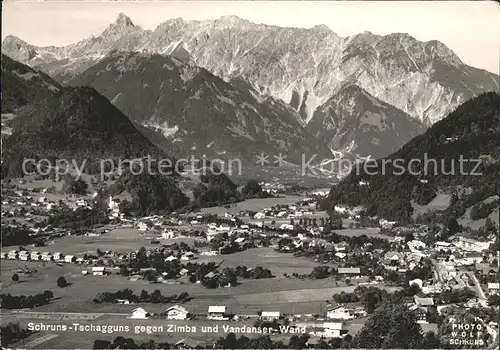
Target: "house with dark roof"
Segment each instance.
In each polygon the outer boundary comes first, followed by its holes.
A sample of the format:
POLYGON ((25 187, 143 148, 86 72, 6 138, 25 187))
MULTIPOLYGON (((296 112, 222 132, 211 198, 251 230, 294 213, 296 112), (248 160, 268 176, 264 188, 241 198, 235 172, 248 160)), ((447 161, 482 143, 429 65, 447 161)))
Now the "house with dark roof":
POLYGON ((197 341, 189 338, 185 338, 173 344, 174 349, 203 349, 204 347, 204 343, 200 341, 197 341))

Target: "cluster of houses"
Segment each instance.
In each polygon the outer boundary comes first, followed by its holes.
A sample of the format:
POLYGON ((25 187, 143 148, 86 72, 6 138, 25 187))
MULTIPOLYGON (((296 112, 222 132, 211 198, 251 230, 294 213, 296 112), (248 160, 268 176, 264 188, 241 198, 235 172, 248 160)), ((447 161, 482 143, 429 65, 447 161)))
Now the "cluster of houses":
POLYGON ((61 253, 40 252, 36 251, 20 250, 11 250, 7 252, 2 252, 0 256, 3 259, 13 260, 32 261, 54 261, 71 263, 76 262, 76 257, 72 255, 64 255, 61 253))
POLYGON ((275 182, 260 182, 260 185, 262 189, 262 191, 266 192, 270 194, 276 194, 281 193, 285 190, 285 186, 282 184, 275 182))
POLYGON ((11 205, 13 208, 4 212, 2 212, 2 215, 8 215, 6 214, 16 215, 16 210, 15 212, 16 207, 24 207, 28 206, 34 208, 36 208, 40 210, 49 212, 59 206, 59 203, 53 200, 50 200, 43 196, 37 198, 28 195, 24 196, 22 191, 16 191, 16 193, 20 198, 17 199, 9 198, 2 200, 2 205, 11 205))
MULTIPOLYGON (((79 258, 73 255, 65 255, 61 253, 57 252, 54 253, 22 250, 19 251, 15 250, 9 250, 11 251, 1 253, 1 258, 10 260, 33 261, 53 262, 62 263, 71 263, 82 264, 89 263, 82 258, 79 258)), ((107 274, 106 267, 98 266, 94 266, 90 273, 95 276, 102 276, 107 274)), ((88 271, 83 269, 82 274, 87 275, 88 271)))
POLYGON ((305 216, 311 216, 313 215, 317 205, 317 201, 315 199, 307 198, 293 205, 278 205, 268 208, 264 208, 260 211, 254 214, 253 218, 257 220, 261 220, 266 218, 277 219, 284 219, 299 218, 305 216))
MULTIPOLYGON (((337 304, 330 307, 324 316, 327 321, 320 317, 316 320, 312 319, 307 320, 303 319, 301 315, 290 315, 284 314, 278 311, 262 311, 255 315, 250 315, 240 316, 229 313, 226 305, 213 305, 208 307, 208 312, 204 315, 208 320, 217 321, 239 320, 250 318, 256 318, 264 322, 279 322, 286 320, 296 322, 295 327, 307 327, 311 335, 319 337, 330 338, 341 338, 348 332, 343 327, 343 321, 367 316, 364 306, 360 303, 353 303, 349 305, 343 305, 337 304)), ((193 314, 188 311, 185 307, 178 305, 173 305, 166 308, 163 314, 166 319, 171 320, 187 320, 192 318, 193 314)), ((148 319, 154 315, 142 308, 142 306, 134 309, 128 319, 148 319)))

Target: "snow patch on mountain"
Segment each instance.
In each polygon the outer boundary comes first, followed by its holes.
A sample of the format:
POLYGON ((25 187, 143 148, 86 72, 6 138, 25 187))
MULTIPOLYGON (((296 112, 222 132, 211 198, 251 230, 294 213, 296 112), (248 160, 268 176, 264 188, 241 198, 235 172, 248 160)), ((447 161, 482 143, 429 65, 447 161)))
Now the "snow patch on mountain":
POLYGON ((225 103, 229 104, 234 107, 236 107, 236 105, 234 101, 227 97, 218 95, 217 98, 219 100, 225 103))
POLYGON ((111 103, 115 104, 118 100, 122 93, 120 91, 111 101, 111 103))
POLYGON ((146 122, 144 126, 155 129, 155 130, 160 131, 163 135, 164 137, 168 138, 174 136, 179 130, 178 125, 174 125, 173 127, 169 127, 168 122, 164 122, 160 124, 152 122, 146 122))

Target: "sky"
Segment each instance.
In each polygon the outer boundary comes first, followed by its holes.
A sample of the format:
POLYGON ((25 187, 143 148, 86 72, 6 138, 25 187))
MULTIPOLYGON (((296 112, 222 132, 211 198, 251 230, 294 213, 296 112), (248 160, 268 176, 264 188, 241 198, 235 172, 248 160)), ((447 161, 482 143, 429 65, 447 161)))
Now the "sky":
POLYGON ((439 40, 449 47, 467 64, 499 74, 500 68, 500 5, 493 1, 307 1, 120 1, 103 2, 66 0, 52 1, 36 1, 8 0, 2 2, 2 39, 8 35, 15 35, 33 45, 42 46, 54 45, 59 46, 66 45, 91 36, 100 34, 122 12, 131 18, 134 23, 145 29, 153 29, 159 24, 171 18, 181 17, 186 20, 196 20, 215 19, 221 16, 234 15, 254 22, 283 26, 308 28, 320 24, 324 24, 341 36, 348 36, 367 31, 381 35, 397 32, 409 34, 421 41, 439 40))

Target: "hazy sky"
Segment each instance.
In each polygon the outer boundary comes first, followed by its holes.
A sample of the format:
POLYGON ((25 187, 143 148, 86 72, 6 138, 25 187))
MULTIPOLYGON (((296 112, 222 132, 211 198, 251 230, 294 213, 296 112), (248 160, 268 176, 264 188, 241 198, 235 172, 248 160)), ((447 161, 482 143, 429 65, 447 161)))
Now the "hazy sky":
POLYGON ((146 29, 153 29, 160 23, 170 18, 181 17, 187 20, 194 19, 214 19, 224 15, 235 15, 259 23, 298 27, 311 27, 318 24, 325 24, 342 37, 368 31, 383 35, 395 32, 408 33, 419 40, 424 41, 436 39, 444 43, 450 48, 467 64, 494 72, 498 74, 500 70, 500 5, 492 1, 366 1, 344 1, 340 2, 326 1, 281 1, 277 2, 259 1, 146 1, 137 2, 127 1, 98 2, 88 1, 42 1, 32 2, 13 0, 3 2, 2 27, 2 39, 9 34, 15 35, 32 44, 41 46, 50 45, 65 45, 100 33, 122 12, 128 15, 134 23, 146 29))

